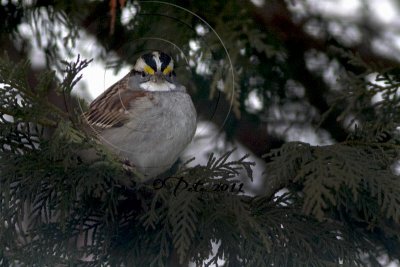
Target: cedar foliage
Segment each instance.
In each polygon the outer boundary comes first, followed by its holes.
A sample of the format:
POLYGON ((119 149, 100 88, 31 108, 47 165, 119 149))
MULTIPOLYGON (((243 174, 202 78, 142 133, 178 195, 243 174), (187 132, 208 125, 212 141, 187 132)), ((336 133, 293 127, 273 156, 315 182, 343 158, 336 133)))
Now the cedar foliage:
MULTIPOLYGON (((254 164, 246 155, 234 160, 231 150, 219 156, 211 154, 206 165, 191 166, 183 163, 172 176, 165 180, 165 187, 158 188, 156 183, 142 183, 136 174, 127 173, 118 159, 83 129, 79 110, 69 103, 85 102, 72 94, 81 79, 80 72, 91 65, 89 59, 63 60, 59 46, 73 47, 82 27, 93 34, 106 50, 114 50, 126 56, 110 63, 116 70, 125 62, 131 62, 138 51, 149 49, 176 51, 163 42, 131 42, 144 37, 167 37, 174 33, 175 41, 185 52, 189 51, 188 40, 198 41, 201 47, 190 55, 190 59, 207 63, 211 71, 203 73, 195 72, 197 65, 186 65, 180 55, 176 56, 178 74, 184 84, 189 84, 195 103, 223 104, 220 94, 230 102, 235 116, 247 119, 256 117, 259 124, 269 107, 304 103, 307 98, 287 93, 287 82, 296 78, 284 43, 271 33, 266 34, 251 17, 254 11, 250 3, 204 1, 187 4, 186 8, 203 16, 204 20, 171 5, 125 1, 113 2, 113 16, 121 16, 122 9, 136 7, 139 13, 123 26, 119 19, 102 16, 97 20, 92 14, 107 14, 110 3, 58 1, 53 4, 40 1, 31 5, 20 2, 5 1, 0 8, 10 16, 2 17, 2 39, 23 38, 18 25, 25 21, 41 42, 39 46, 46 54, 47 68, 39 72, 26 60, 17 61, 5 53, 0 60, 0 265, 9 266, 179 266, 187 266, 190 261, 198 265, 217 266, 218 259, 224 259, 227 266, 384 266, 378 259, 386 255, 390 260, 400 260, 400 186, 399 171, 400 73, 398 68, 388 68, 365 62, 361 56, 338 45, 327 50, 327 54, 342 64, 337 90, 329 91, 329 109, 301 122, 322 127, 332 115, 347 132, 346 138, 321 147, 302 142, 287 142, 265 154, 265 190, 257 195, 227 191, 213 192, 221 183, 236 189, 239 183, 253 181, 254 164), (253 91, 263 100, 263 110, 255 112, 246 108, 246 98, 253 91), (79 153, 84 150, 95 150, 98 157, 89 161, 82 160, 79 153), (63 100, 62 108, 47 97, 54 92, 63 100), (178 187, 180 179, 200 187, 178 187), (69 31, 65 36, 53 25, 61 25, 69 31), (198 25, 205 27, 205 33, 195 33, 198 25), (206 22, 222 35, 217 36, 208 28, 206 22), (48 33, 46 41, 42 40, 41 31, 48 33), (224 39, 225 47, 219 45, 219 38, 224 39), (110 36, 110 21, 115 22, 110 36), (371 101, 376 96, 380 96, 380 101, 371 101), (124 37, 127 43, 118 43, 124 37)), ((236 119, 223 117, 228 137, 235 137, 236 119)), ((314 114, 311 103, 300 111, 314 114)), ((98 57, 107 57, 108 53, 103 51, 98 57)))

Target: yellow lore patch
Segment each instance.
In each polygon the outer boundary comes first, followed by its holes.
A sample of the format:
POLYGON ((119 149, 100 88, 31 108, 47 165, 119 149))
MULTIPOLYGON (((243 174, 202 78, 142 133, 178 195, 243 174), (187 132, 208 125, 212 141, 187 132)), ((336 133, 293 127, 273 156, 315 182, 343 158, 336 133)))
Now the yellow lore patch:
POLYGON ((145 72, 149 74, 154 75, 155 71, 150 66, 146 65, 145 65, 143 69, 144 69, 145 72))
POLYGON ((163 74, 165 75, 169 74, 172 70, 172 67, 170 66, 168 66, 164 69, 163 74))

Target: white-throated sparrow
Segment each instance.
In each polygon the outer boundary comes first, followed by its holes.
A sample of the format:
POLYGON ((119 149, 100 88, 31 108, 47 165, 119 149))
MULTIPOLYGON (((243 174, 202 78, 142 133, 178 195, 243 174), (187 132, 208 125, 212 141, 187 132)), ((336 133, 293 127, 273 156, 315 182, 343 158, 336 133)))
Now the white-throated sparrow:
POLYGON ((127 159, 131 165, 149 179, 155 177, 169 169, 192 139, 196 128, 196 112, 191 99, 185 88, 175 80, 174 63, 170 56, 162 52, 155 51, 141 56, 137 60, 132 71, 105 91, 90 104, 88 111, 84 113, 84 117, 89 125, 97 133, 100 140, 123 159, 127 159))

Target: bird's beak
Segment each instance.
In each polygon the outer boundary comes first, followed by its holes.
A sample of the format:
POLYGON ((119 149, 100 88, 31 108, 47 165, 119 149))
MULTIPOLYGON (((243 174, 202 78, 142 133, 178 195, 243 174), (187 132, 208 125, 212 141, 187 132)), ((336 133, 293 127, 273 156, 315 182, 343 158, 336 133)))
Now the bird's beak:
POLYGON ((155 72, 153 76, 152 74, 151 80, 156 83, 160 83, 164 81, 164 78, 162 72, 156 72, 156 74, 155 72))

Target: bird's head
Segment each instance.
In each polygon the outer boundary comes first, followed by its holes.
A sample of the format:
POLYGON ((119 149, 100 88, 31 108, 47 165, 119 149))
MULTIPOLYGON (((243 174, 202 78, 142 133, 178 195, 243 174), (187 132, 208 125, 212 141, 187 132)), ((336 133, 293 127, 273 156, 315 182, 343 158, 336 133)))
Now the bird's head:
POLYGON ((170 56, 165 53, 156 51, 149 53, 145 54, 139 57, 136 62, 134 68, 135 75, 139 77, 139 87, 144 90, 149 91, 170 91, 175 89, 176 87, 174 80, 175 73, 174 72, 174 64, 173 60, 170 56))

